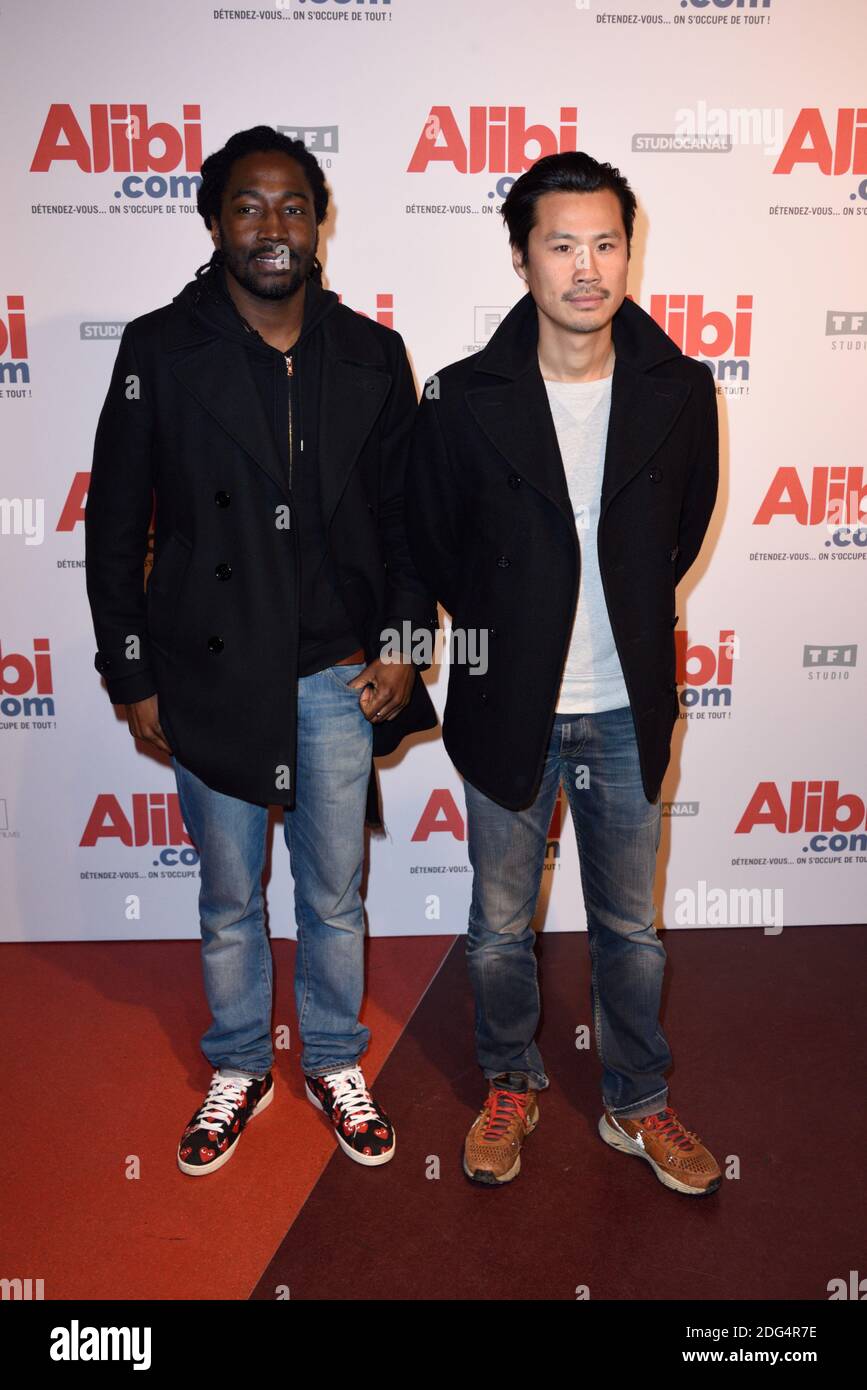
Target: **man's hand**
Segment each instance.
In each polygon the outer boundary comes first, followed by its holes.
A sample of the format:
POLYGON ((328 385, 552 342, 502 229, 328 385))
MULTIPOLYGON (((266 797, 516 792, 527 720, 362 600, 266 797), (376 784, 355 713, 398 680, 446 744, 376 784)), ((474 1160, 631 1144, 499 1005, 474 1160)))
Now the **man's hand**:
POLYGON ((133 737, 149 743, 171 756, 173 750, 169 746, 159 722, 158 711, 158 697, 154 695, 147 699, 126 705, 126 711, 129 730, 133 737))
POLYGON ((369 722, 378 723, 394 719, 409 702, 416 668, 407 660, 403 662, 376 659, 367 666, 348 684, 348 688, 361 690, 359 701, 362 711, 369 722))

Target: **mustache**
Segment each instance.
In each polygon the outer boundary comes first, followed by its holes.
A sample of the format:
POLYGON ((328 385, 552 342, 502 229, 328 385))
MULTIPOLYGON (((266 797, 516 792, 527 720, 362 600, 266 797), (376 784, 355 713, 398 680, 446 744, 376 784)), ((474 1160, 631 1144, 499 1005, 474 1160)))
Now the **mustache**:
POLYGON ((248 259, 254 259, 261 255, 279 255, 282 260, 300 260, 298 252, 293 248, 287 247, 283 243, 273 246, 262 246, 253 251, 248 259))

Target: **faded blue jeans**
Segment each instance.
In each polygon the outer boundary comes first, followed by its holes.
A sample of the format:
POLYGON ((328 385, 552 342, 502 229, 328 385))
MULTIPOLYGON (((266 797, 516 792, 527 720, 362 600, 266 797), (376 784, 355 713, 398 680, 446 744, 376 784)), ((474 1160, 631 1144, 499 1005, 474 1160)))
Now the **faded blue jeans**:
POLYGON ((642 787, 633 721, 629 706, 599 713, 555 716, 540 789, 533 806, 521 812, 506 810, 465 781, 469 856, 474 872, 466 955, 475 997, 475 1035, 478 1061, 487 1079, 507 1074, 509 1090, 545 1089, 549 1084, 535 1039, 540 1010, 532 920, 540 889, 549 828, 562 779, 575 827, 591 957, 591 1003, 596 1046, 602 1066, 602 1095, 605 1108, 621 1117, 646 1115, 667 1105, 668 1090, 664 1074, 673 1061, 658 1019, 666 954, 654 928, 653 884, 661 824, 661 803, 648 801, 642 787))
MULTIPOLYGON (((370 1031, 357 1020, 363 993, 364 920, 360 894, 364 849, 364 821, 372 747, 372 727, 359 708, 359 692, 346 686, 363 668, 362 663, 335 666, 298 680, 298 723, 295 809, 284 811, 284 831, 294 881, 297 934, 295 993, 304 1074, 315 1075, 354 1065, 368 1046, 370 1031)), ((212 790, 172 757, 184 823, 200 855, 201 882, 199 904, 204 984, 213 1021, 201 1040, 202 1050, 213 1067, 228 1073, 265 1074, 272 1066, 272 956, 264 919, 263 873, 268 809, 212 790)))

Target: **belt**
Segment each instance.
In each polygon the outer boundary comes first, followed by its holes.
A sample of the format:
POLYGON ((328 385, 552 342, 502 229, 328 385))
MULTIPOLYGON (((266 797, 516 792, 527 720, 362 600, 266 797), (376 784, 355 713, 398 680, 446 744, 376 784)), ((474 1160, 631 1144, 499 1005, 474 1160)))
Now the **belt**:
POLYGON ((335 662, 335 665, 365 663, 364 649, 360 648, 352 654, 335 662))

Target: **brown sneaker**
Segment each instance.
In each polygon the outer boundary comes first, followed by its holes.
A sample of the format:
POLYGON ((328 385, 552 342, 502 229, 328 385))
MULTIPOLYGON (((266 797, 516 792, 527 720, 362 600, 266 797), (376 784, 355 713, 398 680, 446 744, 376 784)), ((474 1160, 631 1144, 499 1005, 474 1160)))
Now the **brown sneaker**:
POLYGON ((696 1134, 684 1128, 671 1107, 667 1107, 643 1119, 617 1118, 605 1111, 598 1125, 600 1135, 607 1144, 621 1151, 638 1156, 650 1163, 658 1178, 664 1185, 687 1195, 705 1196, 717 1191, 721 1182, 721 1169, 712 1155, 702 1143, 696 1134))
POLYGON ((463 1161, 464 1172, 472 1181, 486 1185, 499 1185, 513 1180, 520 1171, 520 1150, 525 1138, 538 1125, 539 1113, 536 1090, 517 1092, 498 1088, 491 1082, 488 1096, 465 1141, 463 1161))

